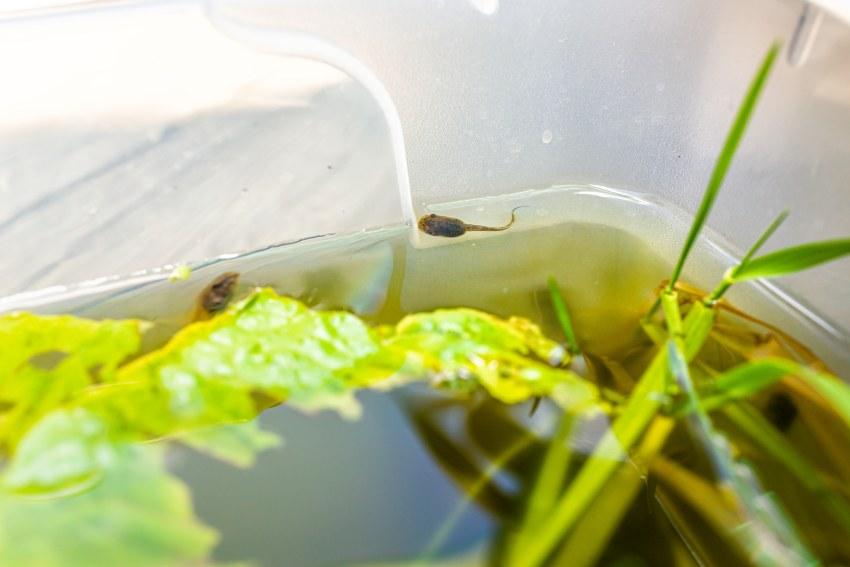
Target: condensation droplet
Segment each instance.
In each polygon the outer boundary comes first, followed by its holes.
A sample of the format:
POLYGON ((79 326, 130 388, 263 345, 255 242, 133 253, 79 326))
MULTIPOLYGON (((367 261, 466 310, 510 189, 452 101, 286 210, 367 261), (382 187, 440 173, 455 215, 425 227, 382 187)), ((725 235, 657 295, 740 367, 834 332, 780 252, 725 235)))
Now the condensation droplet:
POLYGON ((545 144, 549 144, 553 139, 553 134, 551 130, 547 129, 543 131, 542 136, 542 142, 545 144))

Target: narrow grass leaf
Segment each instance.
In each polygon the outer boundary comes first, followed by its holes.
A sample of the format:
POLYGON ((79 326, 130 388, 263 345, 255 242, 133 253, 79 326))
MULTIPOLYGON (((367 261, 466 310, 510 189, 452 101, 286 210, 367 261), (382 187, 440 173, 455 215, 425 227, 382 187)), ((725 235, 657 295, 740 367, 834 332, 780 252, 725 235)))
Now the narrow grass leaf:
POLYGON ((734 283, 759 278, 768 278, 789 275, 845 256, 850 255, 850 239, 839 239, 812 243, 787 248, 756 258, 734 270, 730 275, 729 279, 734 283))
POLYGON ((829 487, 818 470, 780 432, 755 409, 746 404, 728 404, 722 408, 722 412, 738 431, 742 432, 762 451, 774 459, 793 475, 814 497, 818 499, 823 507, 829 511, 845 532, 850 533, 850 506, 845 498, 829 487))
POLYGON ((548 285, 551 301, 557 318, 565 337, 570 352, 575 355, 580 354, 580 349, 575 334, 567 307, 561 292, 555 279, 551 276, 548 280, 548 285))
POLYGON ((602 492, 574 531, 570 533, 554 558, 553 565, 568 565, 572 567, 585 567, 597 564, 600 556, 606 551, 609 541, 617 531, 623 518, 632 506, 643 488, 648 490, 646 478, 650 463, 659 455, 676 424, 674 420, 657 415, 628 461, 621 464, 609 483, 617 490, 607 490, 602 492))
POLYGON ((850 387, 839 379, 833 376, 803 368, 800 376, 814 389, 822 396, 830 402, 832 406, 844 421, 847 426, 850 427, 850 387))
POLYGON ((740 365, 718 376, 711 385, 710 390, 703 399, 703 404, 707 411, 720 407, 730 401, 747 398, 759 391, 773 384, 785 376, 792 374, 797 370, 797 365, 789 361, 781 359, 763 359, 740 365))
POLYGON ((457 503, 427 544, 415 565, 428 565, 440 551, 470 505, 491 481, 504 467, 510 461, 521 452, 531 446, 538 438, 534 433, 530 432, 517 440, 510 446, 483 471, 480 476, 469 488, 463 499, 457 503))
POLYGON ((751 259, 786 219, 789 214, 789 210, 783 210, 777 217, 767 228, 747 252, 738 265, 730 270, 720 283, 705 301, 710 304, 718 300, 734 282, 734 275, 745 266, 748 264, 751 259))
POLYGON ((794 558, 793 563, 815 564, 816 560, 799 536, 795 527, 779 503, 763 490, 756 475, 747 462, 734 457, 731 445, 724 435, 715 429, 704 408, 693 384, 680 340, 668 341, 668 359, 669 368, 687 398, 692 411, 687 418, 706 451, 720 486, 726 489, 726 493, 740 513, 742 521, 733 532, 747 550, 755 564, 766 567, 783 565, 786 558, 794 558))
POLYGON ((539 474, 532 490, 528 503, 523 531, 532 530, 549 512, 560 494, 570 463, 572 452, 570 443, 576 423, 576 417, 569 412, 565 412, 560 421, 558 428, 549 445, 539 474))
POLYGON ((770 48, 764 58, 752 82, 740 107, 717 160, 696 215, 672 274, 667 289, 672 290, 680 275, 687 258, 710 212, 748 123, 774 63, 781 44, 776 42, 770 48))
POLYGON ((522 542, 522 546, 515 549, 511 563, 515 567, 535 567, 544 563, 563 536, 571 531, 613 476, 622 461, 660 409, 664 393, 666 380, 666 352, 661 350, 636 386, 623 411, 600 441, 575 478, 555 506, 547 521, 539 527, 534 537, 522 542))
POLYGON ((829 402, 832 408, 850 429, 850 387, 839 379, 829 374, 817 371, 789 360, 776 358, 766 358, 740 365, 718 376, 703 399, 703 405, 708 410, 715 409, 731 401, 746 398, 786 376, 796 376, 829 402))

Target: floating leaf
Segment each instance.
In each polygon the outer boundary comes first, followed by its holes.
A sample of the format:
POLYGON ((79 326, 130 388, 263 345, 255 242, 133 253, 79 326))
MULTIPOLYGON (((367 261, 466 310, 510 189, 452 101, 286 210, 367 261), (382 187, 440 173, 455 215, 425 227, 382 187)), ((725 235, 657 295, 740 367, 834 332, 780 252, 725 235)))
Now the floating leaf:
POLYGON ((114 447, 112 464, 102 480, 89 491, 63 498, 35 499, 0 492, 0 565, 36 565, 58 567, 87 567, 93 565, 111 565, 134 566, 202 564, 217 540, 215 532, 199 522, 193 513, 187 488, 181 482, 164 471, 161 454, 153 447, 135 447, 122 445, 114 447))
POLYGON ((248 468, 254 464, 257 454, 267 449, 280 446, 282 442, 279 436, 273 433, 261 430, 256 420, 252 422, 220 425, 186 432, 177 437, 179 441, 198 451, 209 454, 220 460, 241 468, 248 468))
POLYGON ((527 320, 519 318, 501 319, 480 311, 462 308, 441 310, 407 316, 397 326, 394 332, 382 339, 382 345, 404 361, 398 372, 413 379, 435 377, 436 384, 453 389, 468 389, 480 384, 494 397, 507 403, 515 403, 540 395, 547 395, 557 388, 561 391, 561 402, 569 404, 591 403, 599 397, 595 386, 568 370, 552 367, 568 362, 568 355, 561 345, 543 336, 538 327, 527 320))
POLYGON ((43 416, 73 398, 96 381, 110 380, 120 362, 138 350, 144 323, 132 320, 118 321, 93 321, 67 316, 38 316, 26 313, 17 313, 0 317, 0 401, 11 407, 0 419, 0 443, 12 451, 21 436, 43 416))
POLYGON ((79 490, 98 480, 114 458, 114 452, 105 423, 97 416, 85 410, 78 408, 74 410, 56 410, 38 423, 22 441, 3 477, 3 485, 8 489, 19 492, 48 494, 53 492, 79 490))
POLYGON ((303 409, 318 409, 323 407, 346 408, 350 402, 351 391, 345 378, 357 360, 375 353, 379 347, 370 329, 354 315, 343 312, 311 310, 296 300, 280 296, 268 289, 258 291, 208 322, 197 323, 184 328, 163 348, 137 360, 121 370, 118 377, 119 381, 155 383, 168 394, 172 413, 201 424, 209 421, 204 414, 215 401, 208 390, 215 385, 245 392, 256 390, 303 409))
POLYGON ((82 365, 88 368, 98 367, 101 375, 110 373, 124 358, 138 350, 141 332, 145 326, 143 322, 132 320, 115 321, 111 320, 95 321, 68 316, 40 316, 28 313, 15 313, 0 316, 0 384, 3 388, 9 383, 11 375, 22 367, 33 362, 32 358, 38 355, 52 354, 58 357, 71 356, 79 360, 82 365))

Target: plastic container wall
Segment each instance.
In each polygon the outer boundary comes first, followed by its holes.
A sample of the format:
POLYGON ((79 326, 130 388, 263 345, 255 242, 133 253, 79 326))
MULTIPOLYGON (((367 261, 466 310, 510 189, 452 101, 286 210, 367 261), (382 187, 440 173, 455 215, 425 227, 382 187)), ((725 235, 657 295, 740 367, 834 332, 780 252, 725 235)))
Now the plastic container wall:
MULTIPOLYGON (((795 1, 759 0, 709 2, 661 0, 636 4, 619 0, 592 2, 539 0, 517 3, 482 0, 425 3, 414 0, 213 0, 207 4, 192 2, 132 4, 5 20, 2 51, 11 103, 46 103, 19 125, 4 123, 0 165, 0 244, 3 248, 4 293, 208 256, 320 233, 373 226, 420 214, 428 205, 569 183, 591 183, 651 193, 693 211, 735 110, 761 55, 775 38, 789 40, 804 5, 795 1), (287 67, 286 52, 313 57, 354 75, 354 81, 321 65, 287 67), (156 114, 157 104, 173 104, 176 92, 196 96, 175 113, 156 114), (123 130, 112 109, 127 99, 126 114, 146 119, 123 130), (312 74, 325 74, 324 83, 304 96, 299 83, 312 74), (93 79, 105 90, 75 91, 93 79), (231 118, 243 111, 252 113, 254 122, 231 118), (71 122, 77 98, 88 101, 71 122), (304 118, 303 127, 293 126, 294 115, 304 118), (349 176, 344 161, 361 173, 349 176), (25 50, 41 57, 17 58, 25 50), (91 40, 78 48, 80 35, 91 40)), ((841 21, 825 16, 803 61, 779 63, 708 224, 738 247, 745 247, 782 208, 791 207, 793 215, 773 241, 774 246, 850 233, 850 31, 841 21)), ((850 326, 850 271, 844 262, 790 280, 790 287, 844 326, 850 326)))
POLYGON ((302 237, 398 222, 401 217, 393 153, 382 111, 366 88, 326 63, 264 53, 232 40, 211 25, 203 3, 148 2, 92 7, 30 15, 0 15, 0 66, 4 71, 4 87, 0 91, 0 269, 0 296, 254 249, 302 237))
MULTIPOLYGON (((754 71, 770 43, 778 38, 789 46, 805 3, 792 1, 758 0, 709 2, 662 0, 639 3, 616 0, 590 2, 539 0, 508 2, 488 0, 425 3, 414 0, 326 1, 215 0, 211 19, 223 29, 265 39, 296 32, 350 53, 374 73, 394 101, 404 135, 415 211, 431 204, 568 183, 592 183, 652 193, 692 212, 696 207, 731 120, 754 71)), ((787 52, 775 69, 708 224, 740 248, 745 248, 782 209, 790 208, 793 214, 770 244, 774 246, 850 234, 850 28, 832 15, 823 15, 805 55, 792 66, 787 52)), ((845 261, 789 280, 788 286, 850 327, 850 269, 845 261)))

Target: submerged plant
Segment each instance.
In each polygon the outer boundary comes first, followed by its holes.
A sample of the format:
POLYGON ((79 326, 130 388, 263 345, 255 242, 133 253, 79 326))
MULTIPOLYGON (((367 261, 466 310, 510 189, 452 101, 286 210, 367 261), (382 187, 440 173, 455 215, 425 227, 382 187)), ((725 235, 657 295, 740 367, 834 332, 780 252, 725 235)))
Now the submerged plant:
MULTIPOLYGON (((850 500, 843 485, 850 477, 850 389, 790 335, 731 306, 723 297, 729 286, 752 279, 783 276, 850 254, 850 239, 820 242, 757 255, 787 214, 780 215, 710 294, 681 282, 686 260, 702 229, 774 62, 778 47, 773 45, 763 61, 730 131, 674 270, 641 324, 634 348, 617 359, 585 349, 556 280, 545 281, 564 344, 549 338, 530 319, 498 317, 475 309, 457 308, 410 314, 394 324, 372 326, 347 311, 318 311, 270 289, 258 289, 226 307, 227 300, 205 303, 204 320, 185 326, 162 347, 140 354, 147 323, 16 313, 0 317, 0 449, 4 462, 0 479, 0 564, 194 564, 208 560, 217 535, 193 515, 186 487, 162 465, 163 444, 182 444, 238 467, 250 466, 260 451, 280 444, 278 437, 257 427, 256 416, 281 402, 308 412, 331 408, 349 419, 360 415, 355 392, 422 382, 445 394, 439 404, 408 407, 410 418, 425 443, 467 493, 423 551, 419 564, 434 561, 465 507, 473 501, 503 520, 504 530, 493 563, 510 566, 593 565, 615 548, 612 542, 655 546, 654 553, 688 557, 697 564, 807 565, 850 561, 850 500), (453 404, 463 405, 482 454, 465 456, 434 416, 453 404), (629 542, 627 527, 651 520, 634 514, 642 492, 654 524, 674 535, 664 542, 629 542), (535 431, 534 416, 521 420, 506 409, 509 405, 542 401, 561 415, 552 431, 535 431), (576 437, 586 424, 606 423, 588 451, 576 451, 576 437), (492 483, 502 473, 513 476, 519 489, 509 494, 492 483), (109 538, 99 537, 96 526, 109 526, 109 538), (494 441, 487 431, 511 432, 494 441), (69 535, 68 524, 84 526, 69 535)), ((216 298, 231 298, 233 285, 216 288, 216 298)))

